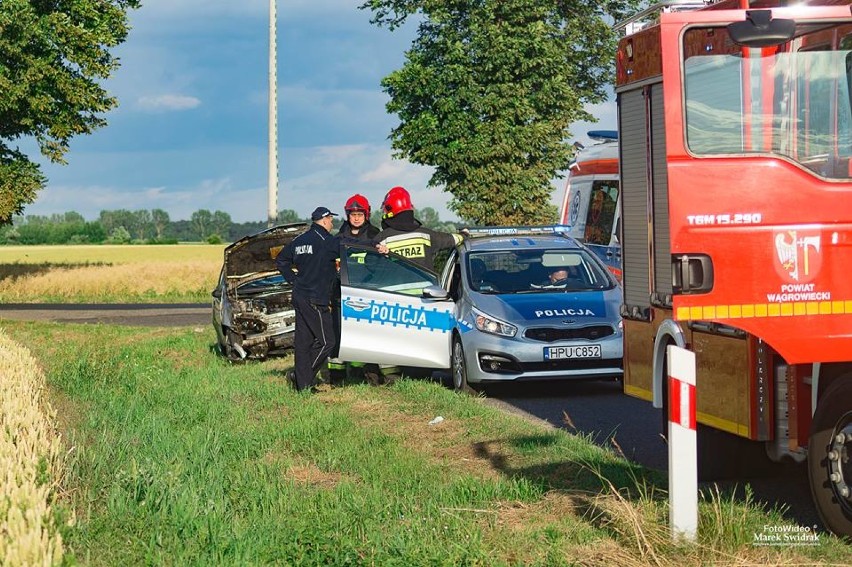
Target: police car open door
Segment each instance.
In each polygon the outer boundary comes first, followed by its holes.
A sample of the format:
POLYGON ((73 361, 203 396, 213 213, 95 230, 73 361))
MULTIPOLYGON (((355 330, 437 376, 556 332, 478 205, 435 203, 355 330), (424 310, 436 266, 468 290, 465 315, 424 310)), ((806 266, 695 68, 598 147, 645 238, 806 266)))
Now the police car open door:
POLYGON ((340 306, 341 336, 339 356, 341 360, 431 368, 449 368, 451 330, 454 324, 453 303, 450 299, 429 297, 422 290, 438 284, 438 276, 394 254, 382 255, 373 248, 343 245, 341 249, 341 302, 340 306))

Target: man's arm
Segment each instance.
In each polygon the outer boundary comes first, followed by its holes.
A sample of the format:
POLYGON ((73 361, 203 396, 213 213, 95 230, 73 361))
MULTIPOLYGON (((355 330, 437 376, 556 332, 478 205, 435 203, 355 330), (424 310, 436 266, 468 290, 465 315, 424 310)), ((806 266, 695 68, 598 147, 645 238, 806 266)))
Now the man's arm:
POLYGON ((294 285, 297 275, 297 270, 293 262, 293 245, 291 240, 291 243, 287 244, 279 253, 275 261, 277 268, 287 282, 294 285))
POLYGON ((437 231, 431 231, 431 236, 433 243, 433 247, 437 249, 446 249, 453 248, 459 244, 464 240, 464 235, 457 233, 449 233, 437 231))

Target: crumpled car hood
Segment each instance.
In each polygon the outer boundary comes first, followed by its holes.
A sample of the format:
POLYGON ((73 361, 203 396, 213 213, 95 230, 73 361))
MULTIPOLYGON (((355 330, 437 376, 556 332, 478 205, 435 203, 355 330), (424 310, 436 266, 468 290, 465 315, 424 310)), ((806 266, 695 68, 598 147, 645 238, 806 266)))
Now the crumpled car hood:
POLYGON ((305 231, 308 225, 304 223, 295 223, 276 226, 243 238, 233 243, 224 249, 224 268, 229 292, 247 281, 278 273, 275 263, 275 259, 279 251, 297 236, 305 231))

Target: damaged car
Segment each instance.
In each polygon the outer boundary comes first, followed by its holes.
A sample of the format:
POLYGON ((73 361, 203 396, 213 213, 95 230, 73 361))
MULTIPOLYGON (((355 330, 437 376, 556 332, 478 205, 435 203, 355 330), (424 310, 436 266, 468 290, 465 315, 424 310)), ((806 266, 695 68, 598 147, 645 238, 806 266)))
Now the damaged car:
POLYGON ((238 240, 224 249, 224 260, 217 287, 212 293, 213 325, 217 335, 218 347, 222 355, 233 361, 248 359, 262 360, 269 356, 285 354, 293 345, 295 322, 295 313, 292 303, 292 287, 281 275, 276 267, 275 259, 281 249, 294 238, 306 230, 307 223, 295 223, 273 227, 238 240))

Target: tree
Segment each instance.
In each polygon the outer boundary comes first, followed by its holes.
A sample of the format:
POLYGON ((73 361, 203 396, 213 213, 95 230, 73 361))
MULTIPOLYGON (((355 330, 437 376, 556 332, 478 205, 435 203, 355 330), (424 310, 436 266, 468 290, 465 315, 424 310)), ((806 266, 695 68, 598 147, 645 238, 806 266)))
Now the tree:
POLYGON ((305 220, 301 218, 295 210, 289 209, 285 209, 280 211, 279 210, 277 224, 283 225, 284 224, 292 224, 302 222, 305 220))
POLYGON ((155 237, 158 241, 163 239, 164 232, 170 223, 169 213, 161 209, 152 209, 151 214, 152 220, 155 231, 155 237))
POLYGON ((132 227, 127 225, 128 230, 131 230, 133 235, 138 240, 145 240, 153 230, 153 223, 151 211, 144 209, 139 209, 132 212, 133 222, 132 227))
POLYGON ((209 234, 213 218, 212 212, 203 208, 192 213, 190 219, 190 224, 194 234, 197 238, 197 240, 204 241, 209 234))
POLYGON ((397 114, 401 123, 390 133, 395 155, 435 169, 428 186, 441 188, 453 195, 448 206, 461 217, 477 224, 527 224, 554 221, 557 213, 550 201, 552 179, 568 166, 573 150, 566 142, 571 122, 595 120, 583 107, 606 100, 605 86, 612 80, 616 39, 606 19, 619 19, 634 0, 454 0, 368 0, 359 7, 373 11, 372 23, 394 29, 417 13, 420 22, 417 36, 407 53, 405 65, 384 78, 381 85, 389 96, 388 111, 397 114))
POLYGON ((433 229, 441 223, 438 212, 433 207, 425 207, 425 208, 417 210, 417 217, 424 227, 433 229))
POLYGON ((117 68, 118 62, 108 51, 124 41, 128 32, 127 11, 139 6, 139 0, 3 0, 0 4, 0 223, 9 223, 14 214, 21 214, 25 205, 33 202, 47 181, 38 165, 10 143, 22 137, 34 138, 42 154, 53 162, 62 164, 72 136, 89 133, 106 123, 101 115, 116 106, 116 100, 108 95, 101 83, 117 68))
POLYGON ((220 243, 221 241, 221 236, 229 234, 232 223, 231 215, 217 209, 213 214, 211 219, 210 232, 220 236, 220 243))
POLYGON ((100 211, 99 218, 100 222, 107 233, 112 235, 113 231, 119 227, 123 227, 130 233, 135 231, 137 224, 137 218, 135 214, 129 210, 125 209, 119 209, 117 210, 104 210, 100 211))

